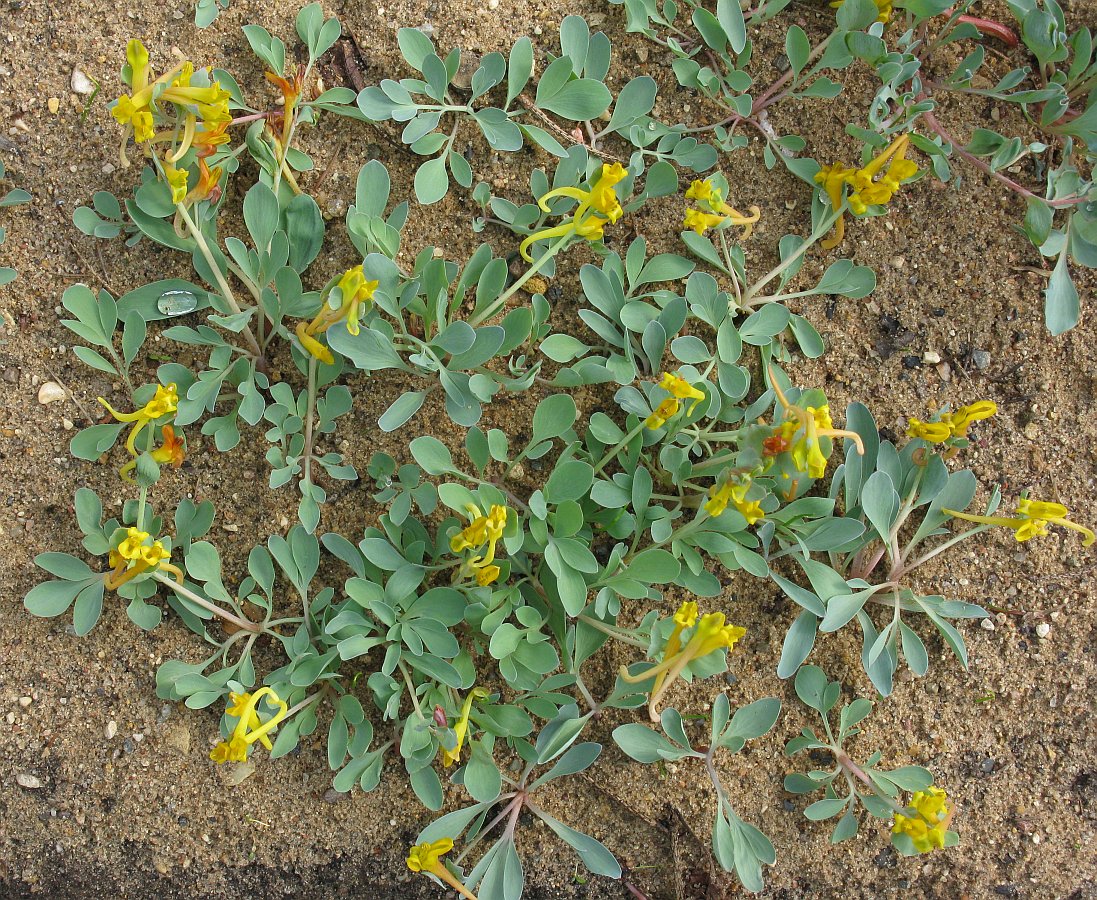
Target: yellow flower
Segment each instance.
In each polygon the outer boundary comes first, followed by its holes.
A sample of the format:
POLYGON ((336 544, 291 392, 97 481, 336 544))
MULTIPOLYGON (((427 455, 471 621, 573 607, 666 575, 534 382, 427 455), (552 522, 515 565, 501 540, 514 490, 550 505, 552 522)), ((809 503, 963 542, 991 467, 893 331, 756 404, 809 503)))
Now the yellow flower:
POLYGON ((645 427, 653 430, 661 428, 668 420, 676 415, 680 409, 680 405, 677 399, 670 397, 661 402, 657 408, 645 419, 644 423, 645 427))
POLYGON ((476 896, 471 892, 449 871, 441 860, 442 856, 449 852, 454 846, 452 839, 443 838, 433 842, 425 842, 410 848, 406 860, 407 867, 413 872, 431 874, 451 887, 467 900, 477 900, 476 896))
MULTIPOLYGON (((909 143, 909 135, 905 134, 892 141, 890 145, 861 169, 850 169, 839 163, 822 167, 814 177, 815 182, 822 187, 832 208, 837 211, 842 209, 842 195, 844 186, 849 185, 853 189, 846 199, 847 207, 858 215, 864 214, 870 206, 887 204, 903 182, 917 173, 918 169, 914 162, 904 159, 909 143), (887 172, 882 171, 887 164, 887 172)), ((831 249, 839 244, 844 236, 844 217, 840 216, 836 222, 834 236, 821 242, 823 249, 831 249)))
POLYGON ((172 202, 175 204, 182 204, 186 199, 188 191, 188 169, 178 169, 173 166, 166 166, 165 171, 166 179, 171 190, 172 202))
POLYGON ((906 834, 911 840, 918 853, 927 853, 944 846, 945 834, 952 815, 952 810, 948 803, 945 791, 931 785, 927 790, 914 793, 910 806, 916 814, 911 816, 896 813, 892 831, 893 835, 906 834))
POLYGON ((533 261, 528 248, 537 241, 549 240, 573 234, 590 241, 602 239, 604 225, 617 223, 624 212, 613 188, 627 176, 628 171, 619 163, 603 164, 598 177, 589 190, 573 187, 563 187, 549 191, 537 200, 541 211, 549 212, 548 200, 562 195, 578 200, 579 204, 574 213, 559 224, 532 234, 523 240, 520 246, 521 256, 528 261, 533 261))
POLYGON ((358 265, 346 271, 337 282, 330 283, 321 296, 325 299, 336 286, 340 291, 339 306, 334 308, 325 302, 311 323, 299 322, 295 331, 304 348, 314 357, 330 365, 335 363, 331 351, 317 340, 316 336, 324 333, 333 325, 345 319, 349 333, 356 336, 360 331, 359 320, 361 304, 371 304, 379 282, 366 280, 362 266, 358 265))
MULTIPOLYGON (((892 0, 873 0, 878 10, 877 22, 886 23, 890 21, 893 11, 893 5, 892 0)), ((833 0, 828 4, 832 8, 840 8, 846 0, 833 0)))
POLYGON ((112 114, 119 124, 132 126, 135 140, 139 143, 150 141, 155 135, 154 119, 151 112, 147 107, 147 102, 143 105, 139 105, 127 94, 123 94, 118 99, 111 110, 112 114))
MULTIPOLYGON (((483 515, 475 505, 469 504, 465 509, 473 522, 452 536, 450 540, 451 553, 458 554, 471 549, 478 549, 486 544, 487 548, 484 554, 475 556, 466 561, 462 569, 466 571, 470 569, 483 571, 491 566, 495 557, 496 544, 501 537, 505 528, 508 514, 507 507, 502 505, 492 505, 487 515, 483 515)), ((499 571, 495 566, 495 578, 499 571)), ((479 572, 476 577, 479 582, 479 572)))
POLYGON ((707 229, 717 227, 725 221, 726 217, 690 208, 686 210, 682 228, 692 230, 699 235, 703 235, 707 229))
MULTIPOLYGON (((698 617, 698 607, 695 601, 684 601, 673 616, 674 626, 663 649, 663 660, 677 655, 681 648, 680 636, 684 629, 691 628, 695 625, 698 617)), ((666 679, 666 671, 662 671, 657 676, 652 688, 652 693, 658 693, 666 679)))
POLYGON ((746 632, 744 628, 727 624, 723 613, 707 613, 698 621, 687 643, 682 647, 680 635, 687 621, 691 625, 696 617, 696 606, 687 607, 684 603, 675 617, 675 628, 667 643, 661 662, 635 675, 630 674, 624 666, 618 674, 627 683, 639 683, 655 677, 648 704, 649 716, 654 723, 659 721, 657 706, 668 688, 689 663, 721 649, 731 649, 746 632))
POLYGON ((134 423, 126 442, 127 448, 132 455, 137 455, 134 443, 139 433, 150 423, 164 416, 176 414, 178 404, 177 385, 173 383, 164 386, 157 385, 154 397, 143 408, 132 413, 118 413, 102 397, 96 398, 111 414, 117 421, 134 423))
POLYGON ((130 68, 130 87, 136 92, 140 92, 148 85, 149 71, 149 54, 142 42, 138 39, 131 39, 127 42, 126 53, 127 62, 130 68))
POLYGON ((993 401, 983 400, 966 406, 962 406, 953 413, 942 416, 942 421, 948 425, 953 437, 966 437, 968 429, 974 422, 990 418, 997 413, 997 406, 993 401))
POLYGON ((913 417, 908 422, 907 436, 924 440, 931 444, 941 443, 949 439, 952 433, 947 422, 925 422, 913 417))
POLYGON ((750 215, 742 213, 725 203, 721 189, 711 180, 694 180, 685 194, 686 199, 691 199, 703 204, 708 210, 686 209, 683 227, 692 230, 702 236, 707 229, 717 227, 728 221, 733 226, 744 226, 743 239, 749 237, 753 224, 760 219, 760 209, 756 206, 750 206, 750 215))
POLYGON ((721 485, 713 485, 709 490, 709 498, 704 505, 706 512, 711 516, 715 517, 721 515, 730 503, 743 515, 749 525, 753 525, 765 516, 758 500, 746 501, 746 494, 750 491, 751 482, 748 477, 743 484, 730 480, 721 485))
POLYGON ((693 399, 694 403, 690 405, 686 415, 691 415, 698 403, 704 400, 706 395, 679 376, 675 374, 665 372, 659 385, 678 400, 693 399))
POLYGON ((444 838, 431 843, 425 843, 411 847, 406 861, 408 868, 413 872, 431 872, 441 864, 441 856, 453 850, 454 842, 449 838, 444 838))
POLYGON ((478 569, 475 576, 478 585, 482 587, 490 585, 497 580, 501 572, 500 567, 493 564, 478 569))
MULTIPOLYGON (((795 469, 813 479, 822 478, 825 474, 827 459, 823 454, 819 442, 820 438, 844 437, 853 441, 860 454, 864 453, 863 441, 855 431, 834 428, 827 404, 817 407, 801 407, 790 403, 776 383, 771 379, 773 389, 783 410, 785 419, 776 436, 780 437, 780 452, 790 452, 795 469)), ((776 462, 775 454, 769 461, 769 468, 776 462)))
POLYGON ((127 537, 121 542, 117 548, 117 552, 123 559, 130 560, 135 560, 139 558, 142 546, 145 540, 149 539, 149 534, 134 527, 127 528, 127 537))
POLYGON ((714 196, 718 202, 722 201, 722 197, 720 193, 714 186, 710 180, 694 180, 685 193, 686 199, 701 201, 710 201, 714 196))
POLYGON ((696 622, 698 615, 698 604, 694 601, 684 601, 674 615, 673 619, 677 626, 679 631, 684 628, 693 627, 696 622))
POLYGON ((221 741, 214 747, 210 754, 211 760, 219 764, 227 762, 245 762, 247 758, 247 750, 248 744, 243 740, 233 736, 227 741, 221 741))
POLYGON ((362 266, 358 265, 345 272, 337 286, 341 290, 342 304, 340 312, 345 314, 347 322, 347 328, 351 335, 359 334, 359 317, 358 306, 364 303, 372 303, 374 293, 379 284, 378 280, 368 281, 364 278, 362 266))
POLYGON ((273 746, 268 736, 287 715, 287 705, 271 687, 263 687, 253 693, 236 694, 230 693, 231 706, 227 708, 228 714, 237 718, 237 722, 229 739, 221 741, 211 752, 210 757, 216 763, 233 761, 242 762, 247 759, 247 747, 258 741, 269 751, 273 746), (278 711, 262 725, 257 710, 257 705, 264 697, 268 697, 271 703, 278 707, 278 711))
POLYGON ((328 365, 334 364, 334 358, 329 348, 314 338, 308 331, 308 323, 302 320, 296 325, 295 332, 305 350, 312 356, 328 365))
POLYGON ((176 468, 180 468, 186 457, 184 442, 175 434, 174 428, 170 425, 163 425, 162 430, 162 446, 151 451, 152 458, 160 465, 169 464, 176 468))
POLYGON ((166 562, 170 558, 170 554, 159 540, 147 544, 150 534, 135 527, 128 527, 125 537, 119 542, 118 546, 110 550, 108 560, 111 570, 103 574, 104 587, 108 590, 115 590, 142 573, 158 569, 171 572, 181 585, 183 580, 182 572, 179 568, 166 562))
POLYGON ((472 704, 477 699, 482 699, 489 696, 489 692, 482 688, 473 688, 465 698, 458 720, 454 726, 454 732, 456 736, 456 743, 453 749, 442 748, 443 765, 448 768, 460 759, 460 754, 467 734, 472 704))
POLYGON ((1016 540, 1021 543, 1037 536, 1044 536, 1048 534, 1047 525, 1054 524, 1080 532, 1083 536, 1082 547, 1090 547, 1095 541, 1094 531, 1068 519, 1069 511, 1064 505, 1054 502, 1038 501, 1023 497, 1018 500, 1017 517, 980 516, 947 509, 941 510, 946 514, 956 518, 992 526, 1008 527, 1014 531, 1016 540))

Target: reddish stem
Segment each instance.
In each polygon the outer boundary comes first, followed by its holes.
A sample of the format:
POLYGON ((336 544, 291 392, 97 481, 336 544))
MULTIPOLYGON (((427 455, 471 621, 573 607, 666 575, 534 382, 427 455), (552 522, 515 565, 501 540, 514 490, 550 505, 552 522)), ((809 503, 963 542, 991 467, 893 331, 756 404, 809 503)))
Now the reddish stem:
MULTIPOLYGON (((1073 206, 1088 201, 1088 196, 1075 195, 1055 200, 1049 200, 1033 192, 999 172, 994 170, 985 162, 964 149, 938 120, 931 111, 925 111, 922 116, 927 125, 945 141, 951 144, 957 154, 976 168, 1002 183, 1021 196, 1042 201, 1055 209, 1073 206)), ((924 93, 919 95, 918 101, 927 99, 924 93)))
MULTIPOLYGON (((1018 35, 1010 28, 996 21, 967 15, 961 15, 957 17, 957 21, 972 24, 983 34, 997 38, 1012 49, 1019 45, 1018 35)), ((947 10, 944 15, 952 14, 952 10, 947 10)))

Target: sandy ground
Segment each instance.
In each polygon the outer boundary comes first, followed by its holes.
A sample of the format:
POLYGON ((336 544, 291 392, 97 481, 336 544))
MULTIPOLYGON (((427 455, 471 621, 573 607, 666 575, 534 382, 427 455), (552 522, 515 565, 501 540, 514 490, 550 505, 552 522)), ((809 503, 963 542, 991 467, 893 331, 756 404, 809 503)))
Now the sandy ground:
MULTIPOLYGON (((296 8, 237 1, 207 33, 194 31, 185 1, 143 7, 79 0, 62 5, 11 0, 0 33, 0 151, 13 185, 33 192, 34 205, 0 212, 10 237, 0 254, 22 274, 0 296, 0 660, 0 895, 64 897, 438 897, 443 892, 403 868, 405 847, 429 819, 392 763, 372 795, 332 796, 322 747, 312 742, 232 788, 206 756, 219 714, 157 701, 153 671, 164 658, 198 659, 203 648, 171 617, 152 634, 140 633, 113 604, 89 638, 75 638, 65 619, 38 621, 22 610, 21 597, 39 579, 31 558, 43 550, 76 550, 71 494, 81 484, 120 498, 112 467, 71 460, 66 443, 112 385, 74 360, 55 311, 64 288, 79 281, 119 294, 146 281, 189 273, 186 261, 145 241, 135 250, 86 238, 70 224, 71 211, 101 188, 125 195, 136 176, 115 168, 116 130, 107 110, 127 37, 141 36, 160 63, 176 45, 194 60, 232 69, 246 90, 264 90, 239 26, 254 21, 289 40, 296 8), (104 85, 85 120, 69 79, 76 65, 104 85), (74 390, 74 401, 40 407, 35 394, 44 380, 59 380, 74 390), (38 789, 17 786, 17 774, 39 779, 38 789)), ((992 534, 923 574, 922 588, 1010 611, 964 627, 972 665, 966 674, 936 640, 928 679, 903 679, 871 719, 859 749, 883 749, 887 765, 925 764, 957 800, 961 848, 913 860, 898 858, 879 823, 837 848, 800 813, 806 801, 783 793, 783 743, 808 723, 790 688, 773 675, 782 637, 795 612, 771 585, 729 576, 723 607, 750 631, 733 658, 733 678, 677 689, 671 700, 683 711, 698 711, 724 688, 735 706, 776 693, 788 710, 770 735, 721 765, 743 817, 759 825, 778 847, 779 865, 769 872, 765 897, 1096 898, 1094 678, 1095 565, 1072 534, 1019 546, 1006 534, 992 534)), ((878 272, 879 288, 864 301, 811 299, 800 308, 827 337, 829 353, 792 371, 803 384, 825 387, 834 410, 861 399, 896 433, 902 417, 988 396, 1001 408, 967 456, 985 494, 996 484, 1068 503, 1080 521, 1096 521, 1093 278, 1081 279, 1088 303, 1082 326, 1055 341, 1042 328, 1040 256, 1014 229, 1024 204, 965 169, 960 184, 944 187, 927 181, 904 191, 887 218, 854 224, 842 250, 878 272), (921 364, 926 352, 940 354, 946 366, 921 364)), ((608 744, 589 781, 574 778, 548 795, 549 810, 603 840, 623 860, 629 881, 652 899, 739 894, 731 876, 709 877, 708 844, 714 798, 691 766, 640 767, 617 752, 608 735, 625 718, 609 716, 590 735, 608 744)), ((594 4, 397 2, 326 4, 362 46, 369 81, 401 74, 394 29, 431 24, 440 43, 487 53, 532 34, 543 62, 562 14, 582 11, 612 36, 617 50, 613 84, 645 70, 670 89, 666 55, 624 32, 620 8, 594 4)), ((168 511, 182 496, 214 500, 221 513, 213 533, 230 572, 238 573, 250 546, 295 519, 295 495, 266 489, 265 443, 257 430, 231 456, 220 455, 193 430, 191 461, 159 485, 155 502, 168 511)), ((303 139, 318 169, 303 181, 328 211, 346 209, 360 164, 380 156, 410 195, 410 157, 392 148, 390 131, 329 118, 303 139)), ((772 264, 781 235, 804 228, 809 197, 805 187, 780 172, 766 173, 756 146, 721 163, 741 203, 761 206, 763 221, 745 247, 754 266, 772 264)), ((584 876, 567 848, 530 822, 520 833, 530 898, 629 896, 623 884, 584 876)), ((334 436, 361 472, 376 448, 407 460, 406 440, 441 420, 429 410, 395 435, 382 435, 373 424, 401 385, 355 378, 356 407, 334 436)), ((778 129, 802 132, 820 158, 855 152, 842 125, 862 121, 871 83, 857 76, 840 102, 783 106, 773 118, 778 129)), ((414 206, 405 244, 409 257, 430 242, 462 260, 477 242, 467 226, 474 205, 460 192, 426 212, 414 206)), ((661 250, 675 247, 681 202, 669 197, 650 206, 613 236, 618 247, 635 228, 661 250)), ((354 535, 380 512, 364 483, 336 491, 322 527, 354 535)), ((862 696, 872 696, 850 635, 825 639, 813 659, 862 696)), ((497 156, 473 140, 472 168, 505 195, 521 198, 530 162, 497 156)), ((577 333, 578 266, 588 257, 579 249, 562 271, 555 321, 577 333)), ((337 214, 312 275, 319 283, 354 261, 337 214)), ((711 111, 671 88, 656 113, 708 122, 711 111)), ((490 407, 485 422, 515 428, 538 398, 531 395, 490 407)), ((960 135, 988 120, 991 105, 945 106, 960 135)), ((773 27, 755 45, 764 80, 781 49, 782 31, 773 27)), ((179 350, 152 337, 134 375, 150 381, 159 357, 179 350)), ((786 14, 816 34, 829 12, 799 3, 786 14)), ((608 653, 593 682, 605 691, 620 659, 608 653)), ((613 407, 608 394, 579 396, 582 413, 613 407)), ((1073 21, 1094 23, 1097 3, 1072 3, 1073 21)), ((803 278, 821 271, 830 257, 813 251, 803 278)), ((449 423, 434 433, 456 445, 462 436, 449 423)), ((488 233, 500 251, 513 249, 506 234, 488 233)), ((448 788, 447 809, 462 801, 462 788, 448 788)), ((1023 127, 1003 110, 1003 130, 1023 127)))

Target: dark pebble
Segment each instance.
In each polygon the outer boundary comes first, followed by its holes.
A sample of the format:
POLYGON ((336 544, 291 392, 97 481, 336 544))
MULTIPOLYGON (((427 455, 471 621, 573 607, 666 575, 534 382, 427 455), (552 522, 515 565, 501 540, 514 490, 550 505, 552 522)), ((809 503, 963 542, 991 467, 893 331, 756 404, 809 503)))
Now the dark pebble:
POLYGON ((786 799, 782 803, 783 809, 787 812, 794 812, 796 809, 796 805, 791 801, 786 799))
POLYGON ((996 768, 996 761, 992 758, 985 758, 981 764, 981 769, 983 773, 990 774, 994 772, 996 768))
POLYGON ((123 744, 123 748, 125 753, 130 754, 135 751, 135 745, 132 740, 127 738, 123 744))
POLYGON ((994 891, 996 895, 1008 897, 1015 897, 1019 896, 1017 888, 1010 884, 1003 884, 995 887, 994 891))
POLYGON ((897 887, 902 890, 908 889, 910 887, 910 883, 909 879, 904 878, 897 881, 897 887))
POLYGON ((880 850, 873 859, 878 868, 895 868, 898 864, 898 856, 895 850, 889 846, 880 850))
POLYGON ((921 361, 919 357, 911 355, 903 357, 902 362, 903 366, 908 369, 915 369, 921 366, 921 361))
POLYGON ((737 676, 733 673, 729 671, 729 672, 724 673, 724 679, 727 684, 732 685, 736 684, 738 680, 737 676))

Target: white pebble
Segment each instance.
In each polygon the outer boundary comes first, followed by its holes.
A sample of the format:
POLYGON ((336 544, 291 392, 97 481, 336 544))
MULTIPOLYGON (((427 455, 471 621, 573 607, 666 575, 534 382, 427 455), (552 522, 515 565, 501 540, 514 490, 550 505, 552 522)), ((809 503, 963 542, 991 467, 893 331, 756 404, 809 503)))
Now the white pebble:
POLYGON ((47 381, 42 384, 38 392, 37 398, 39 403, 44 405, 61 400, 64 400, 67 396, 65 390, 58 384, 51 381, 47 381))
POLYGON ((1050 634, 1051 628, 1050 624, 1043 622, 1037 625, 1035 629, 1036 635, 1041 639, 1045 638, 1050 634))
POLYGON ((17 784, 24 788, 34 790, 42 787, 42 783, 40 779, 33 775, 20 773, 17 773, 15 777, 17 784))
POLYGON ((95 88, 94 84, 88 76, 79 68, 74 68, 71 74, 70 83, 72 89, 76 94, 86 95, 92 93, 95 88))
POLYGON ((993 632, 995 629, 995 625, 992 619, 988 618, 984 618, 980 623, 982 628, 987 631, 993 632))
POLYGON ((104 730, 104 735, 107 740, 113 739, 116 735, 118 730, 118 726, 116 721, 110 720, 104 730))
POLYGON ((935 365, 941 362, 941 356, 935 351, 926 351, 923 355, 923 361, 927 364, 935 365))

